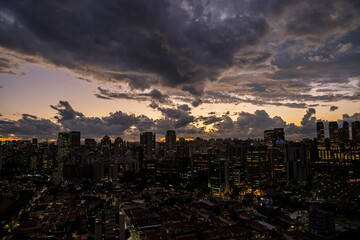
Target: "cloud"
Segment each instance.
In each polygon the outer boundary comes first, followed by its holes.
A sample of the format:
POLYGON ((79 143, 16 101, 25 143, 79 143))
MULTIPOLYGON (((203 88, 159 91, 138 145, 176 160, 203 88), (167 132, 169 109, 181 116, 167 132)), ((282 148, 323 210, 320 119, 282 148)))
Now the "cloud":
MULTIPOLYGON (((52 109, 56 110, 55 118, 56 122, 29 114, 22 114, 20 119, 16 121, 4 119, 0 120, 0 135, 5 138, 9 137, 28 138, 36 137, 43 140, 50 138, 56 138, 58 132, 63 131, 80 131, 83 138, 91 137, 95 138, 99 138, 105 135, 116 137, 120 136, 124 139, 129 140, 138 140, 139 133, 147 131, 151 131, 160 134, 165 134, 167 130, 172 129, 176 130, 178 136, 183 137, 192 137, 197 136, 207 138, 238 138, 242 139, 253 138, 263 138, 264 130, 279 128, 284 128, 287 140, 297 140, 305 138, 312 138, 316 137, 316 125, 317 121, 324 121, 326 129, 329 122, 315 118, 316 110, 312 108, 307 109, 302 119, 300 126, 290 123, 285 122, 280 116, 271 117, 265 110, 258 110, 253 113, 243 112, 235 113, 236 118, 230 118, 235 114, 224 113, 221 117, 211 113, 207 116, 198 116, 196 117, 191 114, 191 108, 186 104, 178 105, 174 108, 170 108, 160 107, 157 103, 152 103, 151 107, 161 112, 162 117, 158 119, 152 119, 144 115, 140 115, 128 114, 121 111, 117 111, 101 117, 88 117, 78 111, 74 110, 67 101, 59 101, 57 105, 51 105, 52 109)), ((356 113, 351 115, 344 114, 342 118, 338 120, 340 125, 344 121, 352 122, 360 120, 360 113, 356 113)))
POLYGON ((17 121, 9 120, 0 120, 0 135, 4 138, 8 138, 14 136, 21 138, 31 138, 35 137, 40 139, 55 138, 60 130, 61 132, 61 126, 47 119, 39 118, 35 116, 27 114, 23 114, 21 118, 17 121))
POLYGON ((203 102, 201 98, 197 98, 191 103, 193 107, 196 107, 203 103, 203 102))
POLYGON ((306 126, 308 123, 308 122, 312 120, 311 117, 313 115, 317 112, 316 111, 314 108, 309 108, 306 113, 303 117, 301 123, 302 126, 306 126))
POLYGON ((85 81, 90 83, 91 82, 92 82, 90 79, 82 77, 77 77, 77 79, 85 81))
POLYGON ((330 109, 330 111, 335 111, 339 108, 336 106, 331 106, 330 109))
POLYGON ((180 2, 161 0, 143 2, 138 0, 125 2, 121 1, 101 2, 75 1, 65 1, 61 4, 50 1, 38 6, 28 3, 21 4, 16 2, 2 2, 0 15, 1 25, 0 30, 1 36, 0 45, 22 54, 41 57, 43 60, 60 67, 65 67, 84 76, 92 76, 103 81, 127 82, 131 88, 143 90, 157 84, 174 88, 180 88, 197 96, 202 94, 203 90, 195 88, 203 85, 208 81, 215 81, 221 72, 234 64, 235 54, 239 49, 256 44, 267 32, 268 26, 264 18, 260 16, 252 16, 248 15, 245 8, 247 4, 236 1, 229 1, 225 4, 216 1, 205 4, 200 2, 184 1, 180 2))
POLYGON ((310 40, 316 41, 318 39, 323 39, 329 36, 330 34, 346 32, 357 27, 359 20, 358 12, 360 8, 359 1, 344 1, 340 2, 336 1, 303 1, 298 5, 297 10, 292 9, 291 13, 291 17, 286 24, 286 29, 287 33, 297 36, 308 36, 310 40))
MULTIPOLYGON (((40 6, 26 2, 8 1, 0 3, 0 46, 2 50, 0 61, 0 73, 19 74, 20 63, 50 64, 72 70, 80 75, 79 80, 117 83, 128 84, 132 94, 121 92, 113 92, 101 86, 95 96, 102 99, 111 99, 120 98, 138 101, 148 101, 155 100, 161 103, 172 104, 164 90, 181 90, 190 96, 185 96, 186 102, 197 108, 202 102, 235 103, 246 102, 260 106, 270 105, 304 109, 319 102, 359 101, 359 84, 355 84, 353 88, 344 88, 360 76, 360 71, 356 63, 360 61, 359 1, 350 0, 338 1, 333 0, 305 1, 282 0, 268 1, 263 0, 247 1, 236 0, 222 1, 190 1, 150 0, 145 3, 139 0, 129 1, 63 1, 61 5, 55 1, 48 1, 40 6), (318 94, 332 83, 339 83, 331 88, 331 94, 318 94), (217 91, 222 92, 224 96, 208 96, 217 91)), ((171 98, 180 97, 171 94, 171 98)))
POLYGON ((73 109, 67 101, 58 101, 60 102, 56 105, 50 105, 50 107, 58 111, 59 115, 54 117, 60 121, 72 120, 78 118, 84 118, 84 115, 81 113, 73 110, 73 109))
POLYGON ((109 90, 99 87, 97 88, 99 92, 100 93, 96 93, 95 96, 102 99, 112 100, 113 99, 124 99, 140 101, 155 101, 159 103, 166 104, 172 104, 172 102, 168 94, 163 94, 163 93, 157 89, 153 89, 149 92, 141 92, 141 93, 133 91, 132 93, 126 92, 112 92, 109 90))

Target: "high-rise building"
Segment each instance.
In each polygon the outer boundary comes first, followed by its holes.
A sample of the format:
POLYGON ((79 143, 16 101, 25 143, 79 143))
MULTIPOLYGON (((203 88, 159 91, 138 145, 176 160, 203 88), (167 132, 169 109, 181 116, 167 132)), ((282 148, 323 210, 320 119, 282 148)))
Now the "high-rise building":
POLYGON ((270 164, 269 157, 267 151, 267 146, 250 146, 247 148, 246 161, 246 170, 247 184, 256 189, 260 189, 261 187, 265 186, 269 183, 270 179, 270 164))
POLYGON ((64 162, 69 160, 70 155, 69 146, 70 146, 69 141, 69 133, 65 132, 60 132, 62 133, 58 133, 58 138, 57 142, 58 150, 58 162, 64 162))
POLYGON ((75 131, 71 131, 69 134, 69 143, 71 148, 80 148, 80 132, 75 131))
POLYGON ((191 166, 192 166, 193 177, 197 178, 198 177, 202 177, 206 179, 208 178, 209 168, 210 164, 215 161, 215 155, 207 154, 193 154, 192 157, 192 162, 191 166))
POLYGON ((277 140, 278 141, 285 141, 285 133, 283 128, 276 128, 272 130, 265 130, 264 133, 264 140, 268 148, 271 148, 275 146, 277 140))
POLYGON ((273 147, 275 144, 275 134, 274 130, 265 130, 264 133, 264 140, 267 146, 269 147, 273 147))
POLYGON ((166 150, 166 157, 169 159, 173 160, 175 159, 176 147, 176 132, 173 130, 168 130, 166 134, 166 142, 165 146, 166 150))
POLYGON ((301 143, 293 143, 288 147, 287 151, 286 172, 288 181, 289 180, 294 180, 299 183, 302 184, 306 184, 309 175, 311 170, 310 162, 310 158, 307 150, 305 145, 301 143))
POLYGON ((102 146, 106 147, 110 149, 111 145, 111 141, 110 137, 106 135, 107 136, 104 136, 101 140, 101 146, 102 146))
POLYGON ((123 147, 124 143, 122 139, 123 138, 117 137, 114 142, 114 154, 117 155, 122 155, 123 153, 124 145, 123 147))
POLYGON ((278 141, 276 144, 272 149, 268 149, 268 153, 270 158, 271 166, 271 182, 274 184, 285 182, 286 182, 286 158, 287 142, 283 141, 278 141))
POLYGON ((156 137, 155 133, 149 132, 145 132, 141 134, 140 135, 140 144, 143 146, 144 150, 144 159, 147 160, 155 159, 155 151, 156 141, 156 137))
POLYGON ((285 135, 284 128, 275 128, 274 131, 274 133, 276 141, 285 141, 285 135))
POLYGON ((335 232, 335 217, 333 213, 319 209, 314 207, 310 210, 309 215, 309 223, 308 227, 310 232, 317 235, 323 235, 321 236, 332 234, 335 232))
POLYGON ((356 122, 352 122, 352 138, 354 142, 359 143, 360 143, 360 121, 354 121, 356 122))
POLYGON ((318 148, 325 148, 325 139, 324 126, 323 122, 317 122, 317 138, 318 148))
POLYGON ((230 189, 229 178, 229 162, 226 160, 216 160, 216 161, 210 164, 209 171, 209 180, 208 184, 214 193, 228 193, 230 189))
POLYGON ((95 154, 96 150, 96 141, 93 139, 88 138, 86 139, 85 140, 85 147, 87 154, 95 154))
POLYGON ((344 121, 343 123, 342 134, 343 140, 344 142, 348 142, 350 139, 349 126, 348 122, 344 121))
POLYGON ((339 146, 339 134, 338 123, 335 121, 331 122, 329 122, 329 129, 330 147, 333 148, 338 148, 339 146))

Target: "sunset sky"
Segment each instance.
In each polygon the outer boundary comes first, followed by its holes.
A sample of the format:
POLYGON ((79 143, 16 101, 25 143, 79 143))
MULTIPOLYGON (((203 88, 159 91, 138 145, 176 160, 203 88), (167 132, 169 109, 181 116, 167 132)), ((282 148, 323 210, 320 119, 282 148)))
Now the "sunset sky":
POLYGON ((168 129, 174 129, 179 137, 227 138, 262 138, 264 129, 285 128, 286 137, 291 140, 316 137, 316 121, 338 121, 341 128, 343 121, 353 122, 360 119, 360 0, 303 0, 207 0, 202 1, 160 0, 99 1, 91 0, 76 1, 64 0, 50 1, 13 0, 0 2, 0 140, 38 138, 42 140, 56 138, 59 131, 81 131, 83 137, 100 138, 105 135, 121 137, 125 140, 139 140, 139 132, 154 131, 160 140, 168 129))

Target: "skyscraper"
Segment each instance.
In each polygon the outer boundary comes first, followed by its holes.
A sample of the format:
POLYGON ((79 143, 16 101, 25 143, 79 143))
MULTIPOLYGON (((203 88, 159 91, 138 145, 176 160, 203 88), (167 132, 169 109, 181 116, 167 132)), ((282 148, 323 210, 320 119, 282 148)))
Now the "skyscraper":
POLYGON ((324 148, 325 146, 325 141, 324 126, 323 122, 317 122, 317 136, 318 148, 324 148))
POLYGON ((123 138, 117 137, 114 142, 114 154, 117 155, 121 155, 123 152, 123 144, 124 144, 122 139, 123 138))
POLYGON ((285 135, 284 128, 275 128, 274 131, 274 133, 276 141, 284 141, 285 139, 285 135))
POLYGON ((229 162, 224 159, 220 159, 222 160, 217 160, 209 165, 209 179, 208 183, 210 188, 211 188, 214 193, 225 193, 229 192, 230 187, 229 186, 229 162))
POLYGON ((305 145, 301 143, 291 143, 287 150, 286 173, 288 181, 289 180, 294 180, 300 184, 306 184, 309 176, 311 172, 311 161, 307 150, 305 145))
POLYGON ((329 131, 330 143, 330 147, 333 148, 337 148, 339 145, 339 133, 338 124, 335 120, 334 122, 329 122, 329 131))
POLYGON ((93 139, 88 138, 86 139, 85 140, 85 145, 86 153, 89 155, 93 155, 95 154, 97 149, 95 148, 97 148, 96 141, 93 139))
POLYGON ((250 146, 247 148, 246 161, 246 171, 247 183, 253 188, 258 189, 269 184, 270 178, 270 164, 269 157, 267 151, 267 146, 250 146))
POLYGON ((173 130, 168 130, 166 134, 166 156, 169 160, 170 159, 174 160, 175 156, 176 148, 176 132, 173 130))
POLYGON ((349 127, 349 126, 348 122, 344 121, 346 122, 343 122, 343 141, 346 142, 350 140, 349 127))
POLYGON ((80 132, 75 131, 71 131, 69 134, 69 139, 70 147, 73 148, 79 148, 80 146, 80 132))
POLYGON ((264 140, 267 146, 269 147, 273 147, 275 144, 275 134, 274 130, 265 130, 264 133, 264 140))
POLYGON ((156 137, 155 133, 149 132, 145 132, 141 134, 140 135, 140 144, 143 146, 144 150, 144 156, 145 160, 148 160, 155 159, 155 141, 156 137))
POLYGON ((272 130, 265 130, 264 133, 264 140, 267 146, 271 148, 275 146, 276 141, 284 141, 285 139, 285 133, 283 128, 276 128, 272 130))
POLYGON ((354 142, 359 143, 360 143, 360 121, 354 121, 356 122, 352 122, 352 138, 354 142))
POLYGON ((70 156, 69 145, 69 133, 65 132, 60 132, 62 133, 58 133, 58 138, 57 142, 58 150, 58 162, 63 162, 68 160, 70 156))

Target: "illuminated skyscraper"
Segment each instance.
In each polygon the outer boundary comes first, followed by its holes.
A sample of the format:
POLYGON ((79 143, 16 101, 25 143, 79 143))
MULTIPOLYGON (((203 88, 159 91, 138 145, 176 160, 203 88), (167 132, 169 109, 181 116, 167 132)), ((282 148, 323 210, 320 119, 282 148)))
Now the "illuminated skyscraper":
POLYGON ((273 147, 275 144, 275 134, 274 130, 265 130, 264 133, 264 140, 267 146, 269 147, 273 147))
POLYGON ((325 146, 325 141, 324 126, 323 122, 317 122, 317 136, 318 148, 324 148, 325 146))
POLYGON ((267 146, 270 147, 274 147, 276 143, 276 141, 284 141, 285 139, 285 133, 283 128, 276 128, 272 130, 265 130, 264 133, 264 140, 267 146))
POLYGON ((267 151, 267 146, 250 146, 247 148, 246 161, 246 173, 247 183, 253 188, 258 189, 269 184, 270 180, 270 164, 269 157, 267 151))
POLYGON ((70 146, 69 141, 69 133, 65 132, 60 132, 62 133, 58 133, 58 138, 57 142, 58 150, 58 162, 64 162, 68 160, 69 160, 70 155, 69 146, 70 146))
POLYGON ((337 148, 339 145, 339 133, 338 124, 335 120, 334 122, 329 122, 329 131, 330 143, 330 147, 333 148, 337 148))

